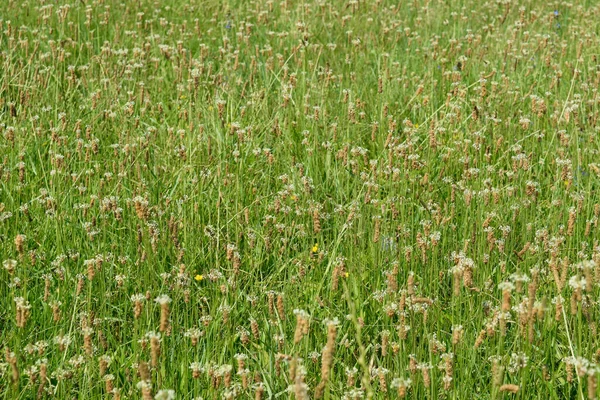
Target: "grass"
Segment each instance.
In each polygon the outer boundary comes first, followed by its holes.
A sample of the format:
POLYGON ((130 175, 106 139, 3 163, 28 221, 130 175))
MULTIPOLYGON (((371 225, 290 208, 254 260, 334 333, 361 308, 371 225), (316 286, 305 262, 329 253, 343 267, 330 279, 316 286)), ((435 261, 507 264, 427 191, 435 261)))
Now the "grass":
POLYGON ((598 219, 600 212, 598 16, 600 9, 594 2, 426 1, 198 1, 155 2, 7 0, 0 5, 0 394, 5 399, 55 398, 168 399, 175 398, 308 398, 597 399, 600 254, 598 219))

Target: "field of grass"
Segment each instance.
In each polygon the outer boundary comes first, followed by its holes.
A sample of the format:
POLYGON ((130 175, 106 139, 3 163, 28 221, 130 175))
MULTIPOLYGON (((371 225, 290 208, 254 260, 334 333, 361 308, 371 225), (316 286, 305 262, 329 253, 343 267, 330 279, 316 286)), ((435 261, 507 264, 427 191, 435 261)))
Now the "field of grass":
POLYGON ((0 10, 0 399, 258 399, 597 399, 600 370, 600 193, 600 5, 593 1, 556 1, 228 0, 222 1, 2 0, 0 10))

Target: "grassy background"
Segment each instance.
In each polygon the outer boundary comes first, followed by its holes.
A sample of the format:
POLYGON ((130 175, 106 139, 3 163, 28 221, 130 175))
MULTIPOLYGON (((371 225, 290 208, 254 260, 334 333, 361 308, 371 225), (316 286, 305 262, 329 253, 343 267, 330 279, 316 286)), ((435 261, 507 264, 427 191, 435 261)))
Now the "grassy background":
POLYGON ((5 1, 0 8, 0 259, 6 267, 0 270, 0 393, 5 398, 141 397, 139 365, 152 359, 144 339, 160 325, 159 295, 171 297, 169 328, 161 333, 160 362, 149 371, 153 394, 172 388, 179 398, 252 398, 264 387, 263 398, 288 398, 299 386, 292 367, 302 362, 310 399, 321 379, 321 354, 327 340, 326 322, 338 318, 333 364, 323 396, 329 399, 359 396, 347 382, 346 369, 357 368, 356 386, 366 398, 397 398, 394 378, 411 378, 410 398, 596 398, 599 253, 597 218, 600 211, 598 149, 598 6, 591 2, 492 2, 294 1, 81 2, 5 1), (294 344, 295 308, 311 316, 310 333, 294 344), (106 354, 113 360, 107 370, 121 394, 108 394, 98 362, 106 354), (503 282, 525 282, 511 292, 511 311, 501 312, 503 282), (251 384, 243 389, 235 355, 244 352, 251 384), (140 318, 134 318, 131 295, 148 294, 140 318), (30 314, 21 328, 16 320, 19 296, 30 314), (233 364, 233 384, 210 383, 233 364), (204 332, 196 347, 184 333, 196 327, 204 332), (450 352, 454 363, 451 373, 437 367, 450 352), (85 352, 84 328, 91 328, 92 351, 85 352), (192 379, 191 362, 199 362, 206 371, 192 379), (501 384, 518 384, 517 395, 500 391, 501 384), (452 344, 452 330, 462 325, 462 339, 452 344), (67 336, 71 342, 61 351, 55 338, 67 336), (40 364, 47 365, 47 379, 39 379, 40 364), (270 311, 269 297, 284 306, 270 311), (582 277, 588 283, 580 294, 577 283, 582 277), (501 371, 492 382, 493 360, 501 371), (62 318, 54 322, 52 309, 58 307, 62 318), (444 389, 442 377, 450 375, 453 382, 444 389), (382 337, 389 334, 387 350, 382 352, 382 337), (422 370, 429 371, 430 383, 425 386, 422 370), (483 329, 486 339, 474 347, 483 329), (568 377, 571 364, 580 372, 568 377), (411 368, 411 355, 420 368, 411 368))

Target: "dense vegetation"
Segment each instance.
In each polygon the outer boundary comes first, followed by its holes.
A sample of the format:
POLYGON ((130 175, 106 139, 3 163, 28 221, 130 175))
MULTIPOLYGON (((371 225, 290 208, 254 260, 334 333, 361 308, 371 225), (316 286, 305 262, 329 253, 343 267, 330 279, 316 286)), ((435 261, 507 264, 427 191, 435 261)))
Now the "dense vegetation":
POLYGON ((113 399, 323 398, 514 399, 598 398, 600 260, 599 53, 600 6, 596 2, 439 0, 400 2, 390 0, 310 1, 3 0, 0 9, 0 397, 8 399, 62 398, 113 399))

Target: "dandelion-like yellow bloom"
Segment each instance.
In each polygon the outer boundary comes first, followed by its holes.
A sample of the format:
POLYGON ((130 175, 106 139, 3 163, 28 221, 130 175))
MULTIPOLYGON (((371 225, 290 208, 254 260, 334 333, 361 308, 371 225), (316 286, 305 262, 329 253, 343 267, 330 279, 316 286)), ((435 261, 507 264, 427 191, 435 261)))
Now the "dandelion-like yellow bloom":
POLYGON ((199 282, 203 280, 203 275, 199 274, 197 274, 194 278, 195 280, 199 282))
POLYGON ((312 253, 316 253, 318 250, 318 243, 314 243, 316 244, 312 247, 312 250, 311 248, 312 253))

